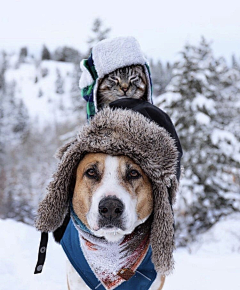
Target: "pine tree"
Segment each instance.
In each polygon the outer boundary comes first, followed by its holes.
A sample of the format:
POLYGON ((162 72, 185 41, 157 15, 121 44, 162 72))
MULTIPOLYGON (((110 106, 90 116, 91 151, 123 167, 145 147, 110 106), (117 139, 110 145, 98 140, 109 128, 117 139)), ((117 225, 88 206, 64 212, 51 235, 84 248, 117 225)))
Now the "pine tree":
POLYGON ((7 56, 6 52, 2 51, 0 54, 0 92, 4 93, 5 89, 5 74, 7 67, 7 56))
MULTIPOLYGON (((5 118, 4 106, 6 86, 5 76, 6 68, 7 68, 6 53, 1 51, 0 56, 0 200, 2 201, 4 196, 3 195, 4 183, 6 179, 6 176, 4 168, 4 164, 6 164, 5 151, 6 145, 3 138, 4 134, 4 116, 5 118)), ((0 211, 1 213, 1 209, 0 207, 0 211)))
POLYGON ((43 95, 42 89, 40 88, 38 93, 38 97, 41 98, 43 95))
POLYGON ((235 54, 233 54, 232 57, 232 68, 235 69, 240 70, 240 65, 237 60, 235 54))
POLYGON ((19 63, 21 63, 25 62, 25 58, 26 59, 28 55, 28 51, 27 47, 23 47, 20 49, 19 58, 19 63))
POLYGON ((50 60, 51 59, 51 55, 48 49, 44 44, 42 50, 41 55, 41 59, 44 60, 50 60))
POLYGON ((0 207, 0 214, 1 218, 14 217, 20 219, 19 215, 23 213, 22 209, 23 201, 26 206, 28 203, 27 186, 24 191, 23 184, 27 181, 24 179, 17 179, 20 177, 20 173, 24 173, 24 168, 20 164, 20 160, 24 159, 20 153, 22 147, 25 142, 29 132, 29 124, 28 113, 26 108, 21 100, 15 97, 16 85, 13 81, 13 83, 5 83, 5 91, 0 90, 1 115, 0 116, 0 135, 2 154, 0 170, 0 196, 1 200, 0 207))
POLYGON ((77 50, 73 48, 66 46, 62 46, 64 47, 58 47, 55 51, 53 55, 53 59, 57 61, 65 62, 69 62, 80 65, 79 64, 79 63, 82 58, 82 57, 81 53, 77 50))
POLYGON ((64 88, 63 90, 64 84, 64 82, 59 69, 57 69, 56 72, 57 76, 55 84, 56 88, 55 92, 58 94, 63 94, 64 92, 64 88))
POLYGON ((160 95, 164 93, 167 86, 171 80, 172 76, 172 67, 170 63, 168 61, 166 65, 163 65, 161 61, 160 60, 155 63, 153 60, 150 60, 151 76, 152 81, 153 85, 153 95, 156 96, 160 95))
POLYGON ((93 23, 93 25, 91 31, 91 35, 88 40, 87 42, 88 44, 88 50, 86 54, 86 58, 87 57, 89 56, 91 52, 91 48, 97 43, 107 38, 108 37, 111 30, 110 28, 104 28, 103 22, 100 18, 96 18, 93 23))
POLYGON ((224 84, 228 70, 221 60, 216 61, 213 56, 210 44, 208 44, 203 37, 198 47, 186 45, 182 53, 182 60, 178 63, 173 71, 173 78, 167 89, 167 93, 159 97, 157 100, 159 106, 165 109, 174 121, 184 151, 183 160, 183 165, 185 169, 185 176, 182 181, 181 192, 181 198, 179 198, 177 217, 177 225, 181 235, 180 244, 185 244, 188 237, 193 238, 196 234, 209 228, 223 216, 240 209, 239 204, 236 200, 236 195, 239 194, 239 185, 233 179, 237 171, 240 167, 239 152, 239 143, 233 133, 228 131, 227 123, 222 121, 224 114, 220 109, 220 105, 224 98, 224 94, 220 94, 220 89, 224 84), (226 150, 222 149, 230 140, 232 141, 226 150))
POLYGON ((84 111, 85 114, 85 102, 81 96, 81 92, 79 86, 79 82, 80 76, 81 74, 79 65, 75 65, 72 75, 71 93, 72 101, 74 105, 74 111, 78 111, 80 114, 79 113, 80 117, 84 111))

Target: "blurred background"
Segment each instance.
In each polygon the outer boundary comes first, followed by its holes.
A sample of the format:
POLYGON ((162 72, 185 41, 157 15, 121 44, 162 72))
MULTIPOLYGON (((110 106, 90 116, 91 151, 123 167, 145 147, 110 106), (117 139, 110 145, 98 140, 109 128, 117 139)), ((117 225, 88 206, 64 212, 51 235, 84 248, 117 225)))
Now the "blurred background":
MULTIPOLYGON (((80 126, 86 122, 85 104, 81 97, 78 85, 80 74, 79 63, 81 59, 87 58, 93 45, 104 38, 130 35, 136 37, 150 64, 153 84, 154 104, 167 112, 173 120, 184 150, 182 162, 184 172, 175 208, 176 230, 176 245, 186 247, 201 234, 212 228, 216 223, 240 210, 240 7, 240 2, 233 0, 226 2, 204 0, 197 2, 187 0, 179 1, 148 1, 142 4, 138 1, 100 1, 86 2, 69 0, 65 1, 47 1, 9 0, 1 3, 0 18, 0 219, 10 218, 33 226, 35 211, 38 203, 44 196, 46 187, 57 163, 53 156, 57 148, 75 135, 80 126)), ((240 251, 238 243, 236 251, 240 251)))

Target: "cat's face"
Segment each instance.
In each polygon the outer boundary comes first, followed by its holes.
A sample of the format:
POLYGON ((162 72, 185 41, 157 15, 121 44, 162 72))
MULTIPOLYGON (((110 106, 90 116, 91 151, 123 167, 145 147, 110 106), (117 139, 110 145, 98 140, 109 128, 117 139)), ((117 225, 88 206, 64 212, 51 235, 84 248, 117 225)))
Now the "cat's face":
POLYGON ((98 107, 100 108, 118 99, 123 98, 146 99, 147 89, 147 79, 142 66, 140 65, 133 65, 122 68, 118 69, 111 73, 106 76, 100 81, 97 94, 98 107))

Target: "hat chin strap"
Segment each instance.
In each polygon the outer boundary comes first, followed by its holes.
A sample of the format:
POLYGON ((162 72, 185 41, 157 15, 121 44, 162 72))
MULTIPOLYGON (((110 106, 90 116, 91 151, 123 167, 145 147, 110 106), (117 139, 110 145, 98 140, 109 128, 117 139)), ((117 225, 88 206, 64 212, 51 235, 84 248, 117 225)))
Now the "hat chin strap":
POLYGON ((163 287, 165 283, 165 275, 162 275, 161 278, 161 283, 159 288, 157 289, 159 290, 163 289, 163 287))
POLYGON ((38 258, 34 273, 34 274, 38 274, 42 272, 43 266, 45 262, 47 246, 48 242, 48 232, 42 232, 41 234, 41 238, 39 247, 38 258))

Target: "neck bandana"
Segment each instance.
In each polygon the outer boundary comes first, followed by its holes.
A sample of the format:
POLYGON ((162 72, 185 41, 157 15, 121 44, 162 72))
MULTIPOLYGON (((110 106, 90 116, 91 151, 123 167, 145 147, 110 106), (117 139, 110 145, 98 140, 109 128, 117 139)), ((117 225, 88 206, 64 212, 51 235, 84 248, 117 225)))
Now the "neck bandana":
MULTIPOLYGON (((94 236, 79 219, 73 210, 71 205, 71 221, 74 226, 73 228, 77 231, 77 235, 79 239, 79 246, 90 268, 96 277, 105 288, 106 289, 110 290, 114 289, 135 275, 136 271, 146 280, 149 280, 150 286, 153 281, 152 277, 146 276, 142 273, 137 271, 138 268, 146 256, 149 250, 151 218, 150 218, 143 224, 137 227, 132 234, 127 235, 121 240, 117 242, 109 242, 102 238, 94 236)), ((65 251, 66 246, 61 243, 65 251)), ((156 276, 155 270, 154 272, 151 276, 156 276)))

